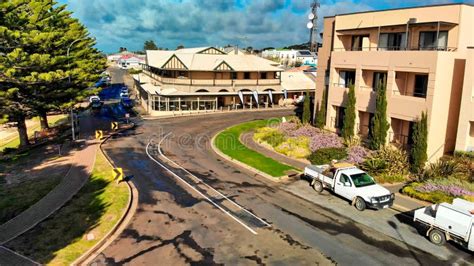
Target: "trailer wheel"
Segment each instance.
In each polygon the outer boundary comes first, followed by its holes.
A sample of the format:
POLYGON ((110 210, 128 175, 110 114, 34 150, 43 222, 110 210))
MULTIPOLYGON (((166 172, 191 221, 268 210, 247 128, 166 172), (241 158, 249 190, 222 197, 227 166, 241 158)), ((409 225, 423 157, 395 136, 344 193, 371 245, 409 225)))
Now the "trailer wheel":
POLYGON ((434 229, 429 232, 429 238, 431 242, 435 244, 440 246, 445 244, 446 242, 446 238, 445 234, 441 232, 441 231, 437 229, 434 229))
POLYGON ((321 182, 319 181, 314 181, 313 185, 313 189, 319 193, 321 193, 323 190, 323 186, 321 182))
POLYGON ((359 197, 358 196, 355 200, 354 207, 355 205, 355 207, 358 211, 362 211, 366 209, 366 204, 363 198, 359 197))

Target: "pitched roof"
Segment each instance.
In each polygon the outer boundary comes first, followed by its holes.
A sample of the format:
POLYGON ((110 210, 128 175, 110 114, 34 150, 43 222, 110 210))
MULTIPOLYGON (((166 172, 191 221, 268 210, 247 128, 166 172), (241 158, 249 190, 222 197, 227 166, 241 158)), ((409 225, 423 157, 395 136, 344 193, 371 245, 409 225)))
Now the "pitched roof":
POLYGON ((174 56, 185 65, 188 70, 195 71, 214 71, 218 66, 224 62, 235 71, 283 71, 279 68, 274 66, 274 62, 252 55, 217 54, 213 54, 199 53, 213 47, 203 47, 199 48, 195 48, 181 49, 176 51, 146 50, 148 65, 157 68, 163 68, 166 63, 174 56))

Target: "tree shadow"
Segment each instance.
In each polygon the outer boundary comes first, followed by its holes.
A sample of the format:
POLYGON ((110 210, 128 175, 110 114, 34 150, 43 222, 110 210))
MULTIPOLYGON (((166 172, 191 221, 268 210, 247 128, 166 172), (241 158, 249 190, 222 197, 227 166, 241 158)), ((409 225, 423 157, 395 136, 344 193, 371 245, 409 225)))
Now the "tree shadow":
MULTIPOLYGON (((105 202, 106 199, 102 196, 104 190, 111 181, 106 180, 97 176, 89 179, 76 195, 63 206, 48 218, 44 220, 28 231, 9 242, 5 244, 5 246, 40 263, 46 264, 56 257, 56 252, 81 239, 87 233, 91 232, 98 226, 101 219, 107 208, 110 204, 105 202)), ((78 171, 85 171, 85 169, 81 169, 78 171)))

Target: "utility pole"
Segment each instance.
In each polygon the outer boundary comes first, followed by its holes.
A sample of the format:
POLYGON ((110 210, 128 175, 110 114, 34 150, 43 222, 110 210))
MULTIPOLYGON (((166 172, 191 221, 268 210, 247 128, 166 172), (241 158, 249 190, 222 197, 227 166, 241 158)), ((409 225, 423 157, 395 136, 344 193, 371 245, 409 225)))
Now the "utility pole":
POLYGON ((309 15, 308 16, 309 22, 307 23, 307 27, 310 31, 310 42, 309 40, 310 46, 310 51, 313 52, 317 52, 318 48, 317 41, 317 25, 318 17, 317 13, 318 9, 320 6, 320 4, 318 0, 313 0, 310 6, 311 7, 311 11, 309 15))

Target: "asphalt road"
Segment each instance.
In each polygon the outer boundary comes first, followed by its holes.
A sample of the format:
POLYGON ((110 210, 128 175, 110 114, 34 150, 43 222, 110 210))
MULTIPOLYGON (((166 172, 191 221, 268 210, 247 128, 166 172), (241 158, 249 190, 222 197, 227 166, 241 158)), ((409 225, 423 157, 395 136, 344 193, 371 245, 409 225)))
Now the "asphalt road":
MULTIPOLYGON (((94 264, 152 264, 177 265, 194 263, 209 264, 329 264, 336 262, 343 265, 427 265, 450 264, 465 254, 458 250, 453 250, 453 255, 446 261, 390 237, 341 215, 324 206, 301 199, 281 189, 282 185, 257 176, 224 161, 210 149, 210 139, 217 132, 231 125, 254 119, 287 116, 288 111, 268 111, 175 118, 138 122, 138 128, 108 142, 105 146, 106 151, 117 165, 124 168, 126 175, 134 174, 133 181, 139 192, 139 205, 135 215, 125 231, 101 254, 95 259, 94 264)), ((372 217, 377 220, 377 212, 371 212, 372 217)))

